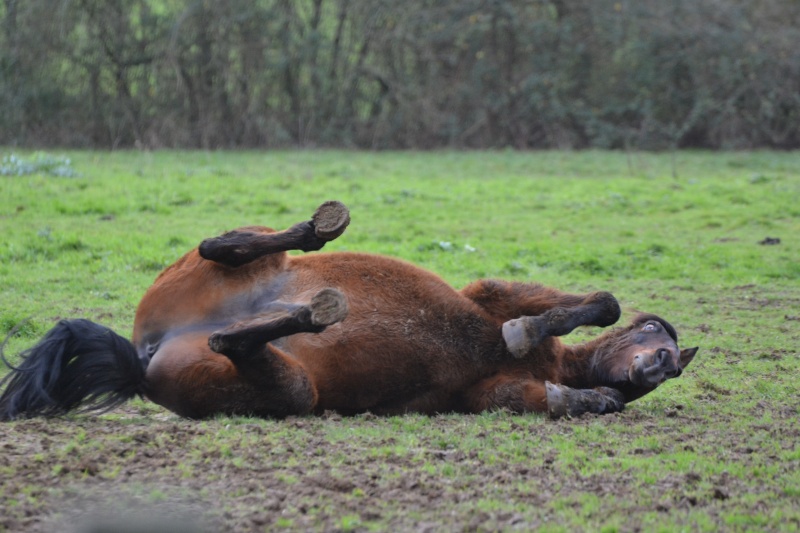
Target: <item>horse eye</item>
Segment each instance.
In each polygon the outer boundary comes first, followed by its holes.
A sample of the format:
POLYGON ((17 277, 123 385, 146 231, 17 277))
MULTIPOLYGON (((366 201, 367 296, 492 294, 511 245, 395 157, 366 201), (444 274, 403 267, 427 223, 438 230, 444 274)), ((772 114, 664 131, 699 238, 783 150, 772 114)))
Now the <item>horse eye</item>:
POLYGON ((651 322, 649 323, 648 323, 644 326, 643 331, 650 332, 652 332, 657 331, 658 327, 655 323, 651 322))

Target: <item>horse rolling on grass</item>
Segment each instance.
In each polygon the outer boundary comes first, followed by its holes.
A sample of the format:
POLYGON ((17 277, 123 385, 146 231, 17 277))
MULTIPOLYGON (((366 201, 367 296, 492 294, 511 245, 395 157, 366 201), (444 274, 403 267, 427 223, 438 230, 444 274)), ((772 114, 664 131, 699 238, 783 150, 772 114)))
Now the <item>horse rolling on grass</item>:
POLYGON ((138 394, 184 417, 203 418, 219 414, 279 417, 336 411, 346 415, 369 411, 378 414, 461 412, 471 413, 504 408, 514 412, 548 413, 553 417, 622 411, 624 405, 652 391, 667 379, 677 377, 692 359, 698 348, 678 349, 676 331, 666 320, 650 314, 639 315, 626 327, 614 329, 589 342, 568 347, 557 338, 583 325, 609 327, 620 318, 620 307, 611 293, 569 294, 536 284, 480 279, 457 292, 436 275, 403 261, 376 255, 343 252, 288 257, 286 250, 315 251, 342 234, 350 221, 348 209, 340 202, 325 202, 311 219, 279 232, 263 227, 244 227, 205 241, 162 272, 145 294, 136 312, 132 343, 103 326, 81 319, 60 321, 37 345, 23 352, 23 361, 2 380, 0 420, 111 409, 138 394))

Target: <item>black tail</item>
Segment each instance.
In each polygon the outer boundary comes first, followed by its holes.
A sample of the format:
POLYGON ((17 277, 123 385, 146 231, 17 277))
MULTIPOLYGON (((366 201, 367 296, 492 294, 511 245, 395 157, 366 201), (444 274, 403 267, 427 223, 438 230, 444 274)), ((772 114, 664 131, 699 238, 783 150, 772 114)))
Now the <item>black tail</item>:
POLYGON ((132 343, 105 327, 84 319, 61 320, 38 344, 22 353, 25 359, 0 382, 0 391, 5 386, 0 399, 0 421, 37 416, 58 416, 74 410, 86 411, 109 410, 142 393, 145 369, 132 343))

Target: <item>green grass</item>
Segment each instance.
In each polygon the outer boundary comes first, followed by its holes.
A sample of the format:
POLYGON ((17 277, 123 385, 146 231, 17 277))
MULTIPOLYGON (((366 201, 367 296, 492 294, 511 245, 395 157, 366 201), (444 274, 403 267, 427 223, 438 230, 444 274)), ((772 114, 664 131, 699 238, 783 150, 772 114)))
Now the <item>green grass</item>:
MULTIPOLYGON (((774 152, 645 154, 591 152, 367 153, 365 152, 166 152, 67 152, 75 177, 41 174, 0 177, 0 334, 29 318, 5 351, 12 355, 40 337, 60 317, 86 317, 130 336, 136 305, 159 271, 204 238, 241 225, 262 224, 280 229, 307 218, 321 201, 338 198, 351 208, 352 222, 345 235, 325 249, 374 252, 403 258, 435 271, 458 288, 481 276, 536 281, 571 291, 610 290, 620 299, 626 319, 639 310, 657 313, 677 326, 682 346, 701 346, 697 357, 685 374, 616 415, 555 422, 539 417, 489 413, 477 416, 296 419, 284 422, 223 418, 202 422, 179 421, 156 406, 138 401, 121 413, 51 422, 59 435, 44 438, 35 422, 11 422, 0 441, 30 449, 30 457, 0 463, 0 478, 21 480, 26 489, 6 498, 20 518, 28 508, 47 514, 47 497, 71 487, 170 481, 215 504, 224 525, 234 530, 261 512, 260 528, 365 530, 410 529, 429 523, 477 529, 525 527, 556 531, 701 530, 797 529, 800 525, 800 457, 797 420, 800 413, 800 242, 800 154, 774 152), (328 492, 301 491, 313 476, 348 483, 331 503, 328 492), (20 474, 20 463, 62 482, 46 488, 20 474), (231 479, 272 479, 287 495, 283 501, 263 486, 232 483, 231 479), (154 471, 132 467, 145 451, 162 462, 154 471), (439 502, 433 512, 408 495, 439 502), (768 236, 782 239, 779 245, 759 245, 768 236)), ((140 489, 145 501, 158 503, 172 496, 161 484, 140 489)), ((567 342, 580 342, 600 332, 592 327, 567 336, 567 342)))

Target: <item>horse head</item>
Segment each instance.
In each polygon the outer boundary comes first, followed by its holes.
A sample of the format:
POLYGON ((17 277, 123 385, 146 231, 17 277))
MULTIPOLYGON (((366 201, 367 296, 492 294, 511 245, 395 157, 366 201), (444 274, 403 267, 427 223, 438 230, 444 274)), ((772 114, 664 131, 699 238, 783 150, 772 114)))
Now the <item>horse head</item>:
POLYGON ((669 379, 678 377, 695 356, 698 347, 679 350, 677 334, 673 326, 659 316, 648 314, 639 314, 628 327, 610 333, 607 342, 602 343, 594 355, 592 364, 595 375, 602 383, 622 391, 626 403, 634 400, 650 392, 669 379))

